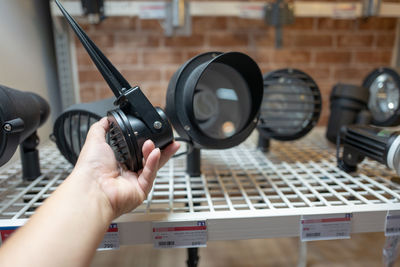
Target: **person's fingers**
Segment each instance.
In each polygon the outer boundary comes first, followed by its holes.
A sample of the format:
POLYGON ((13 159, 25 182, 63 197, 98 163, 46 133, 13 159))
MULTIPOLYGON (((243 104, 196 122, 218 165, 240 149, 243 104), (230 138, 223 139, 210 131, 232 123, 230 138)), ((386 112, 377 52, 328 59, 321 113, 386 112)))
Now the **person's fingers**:
POLYGON ((161 154, 161 158, 160 159, 158 168, 160 168, 165 165, 166 162, 178 151, 180 147, 180 143, 179 143, 175 141, 174 142, 164 149, 161 154))
POLYGON ((142 150, 143 157, 145 161, 146 161, 151 152, 155 149, 155 146, 153 142, 149 139, 148 141, 147 139, 143 145, 142 150))
POLYGON ((105 137, 107 132, 109 128, 109 124, 107 118, 104 117, 99 121, 93 124, 90 128, 87 136, 87 140, 90 141, 92 140, 96 142, 103 141, 105 141, 105 137))
POLYGON ((146 161, 146 163, 138 179, 139 184, 142 189, 145 193, 146 195, 150 192, 152 185, 157 173, 158 169, 159 162, 161 154, 160 150, 161 149, 157 148, 151 152, 146 161))

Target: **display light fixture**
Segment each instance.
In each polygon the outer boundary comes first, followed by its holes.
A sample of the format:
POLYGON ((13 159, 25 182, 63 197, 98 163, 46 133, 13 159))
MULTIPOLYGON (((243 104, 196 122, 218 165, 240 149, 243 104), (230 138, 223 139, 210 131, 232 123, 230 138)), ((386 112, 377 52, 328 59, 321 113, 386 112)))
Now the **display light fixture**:
POLYGON ((269 145, 269 140, 274 139, 282 141, 289 141, 299 139, 308 133, 317 124, 322 108, 322 101, 320 91, 314 80, 307 74, 299 70, 290 69, 282 69, 271 72, 264 75, 264 92, 259 123, 257 127, 259 135, 258 147, 267 152, 269 145))
POLYGON ((0 85, 0 167, 8 162, 14 154, 19 144, 20 146, 21 157, 23 176, 23 180, 35 180, 40 174, 39 154, 37 148, 39 142, 39 138, 36 131, 48 118, 50 111, 49 106, 45 99, 36 94, 28 92, 23 92, 0 85))
POLYGON ((82 103, 73 105, 66 109, 55 121, 52 138, 56 143, 58 148, 62 154, 71 164, 75 165, 91 125, 107 115, 107 111, 112 109, 114 106, 115 97, 103 100, 89 103, 82 103))
POLYGON ((337 138, 340 132, 341 127, 344 126, 354 124, 363 121, 363 123, 368 123, 368 120, 364 117, 365 114, 360 112, 367 109, 367 104, 369 97, 369 93, 367 89, 361 86, 354 85, 348 84, 338 84, 333 87, 331 92, 330 99, 330 115, 327 128, 326 136, 329 141, 336 144, 337 138))
POLYGON ((395 170, 398 175, 400 175, 400 128, 393 129, 362 125, 351 125, 342 127, 341 133, 337 147, 337 154, 338 166, 343 170, 347 172, 353 172, 357 170, 357 165, 363 161, 365 157, 372 159, 386 165, 391 169, 395 170), (343 150, 342 155, 340 155, 340 145, 343 145, 343 150))
POLYGON ((379 126, 394 126, 400 124, 400 76, 395 70, 388 68, 379 68, 374 70, 369 74, 368 74, 363 83, 363 87, 367 88, 369 92, 368 109, 370 110, 372 117, 372 124, 379 126))
POLYGON ((115 104, 118 108, 108 111, 107 115, 110 126, 110 145, 114 150, 117 160, 124 165, 130 170, 136 172, 143 168, 143 161, 142 146, 146 140, 151 139, 154 143, 156 147, 163 149, 173 141, 173 134, 172 129, 166 116, 162 109, 153 107, 149 101, 138 86, 132 87, 115 67, 111 63, 63 7, 58 0, 55 0, 56 3, 95 64, 117 98, 115 104))
POLYGON ((174 127, 180 136, 193 144, 195 148, 226 149, 237 145, 248 137, 257 124, 263 89, 262 76, 258 65, 248 56, 242 53, 236 52, 223 53, 219 52, 209 52, 197 56, 191 59, 178 69, 171 79, 168 87, 166 101, 166 112, 174 127))

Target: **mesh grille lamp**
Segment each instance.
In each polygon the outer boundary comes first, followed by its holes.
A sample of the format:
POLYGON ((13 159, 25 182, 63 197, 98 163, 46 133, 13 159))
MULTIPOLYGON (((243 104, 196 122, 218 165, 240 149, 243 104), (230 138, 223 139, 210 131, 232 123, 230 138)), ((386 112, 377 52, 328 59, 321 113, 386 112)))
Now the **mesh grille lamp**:
POLYGON ((115 101, 115 98, 110 98, 104 100, 88 103, 75 104, 66 109, 57 119, 54 125, 53 134, 53 139, 56 143, 58 148, 63 156, 73 165, 75 165, 86 138, 88 132, 91 125, 107 115, 107 110, 114 108, 113 102, 115 101))
POLYGON ((247 55, 237 52, 222 53, 218 52, 208 52, 192 58, 179 68, 170 81, 167 92, 166 105, 166 113, 175 129, 182 139, 193 145, 194 149, 188 156, 188 173, 194 176, 200 175, 200 149, 224 149, 234 147, 246 139, 257 125, 263 90, 262 75, 258 65, 247 55))
POLYGON ((264 92, 259 123, 257 127, 259 134, 258 147, 264 151, 268 151, 270 139, 285 141, 289 141, 298 139, 304 136, 314 127, 318 120, 321 112, 322 106, 321 94, 317 85, 311 77, 302 71, 294 69, 280 69, 264 75, 264 92))

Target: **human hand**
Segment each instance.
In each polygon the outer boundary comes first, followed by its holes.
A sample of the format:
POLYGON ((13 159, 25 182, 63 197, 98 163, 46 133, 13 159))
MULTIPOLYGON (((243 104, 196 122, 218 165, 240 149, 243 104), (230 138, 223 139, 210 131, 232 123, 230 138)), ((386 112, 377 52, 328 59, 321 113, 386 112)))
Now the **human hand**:
POLYGON ((146 198, 151 189, 158 170, 164 165, 179 148, 179 143, 174 142, 167 147, 161 152, 159 148, 155 148, 154 144, 151 140, 147 140, 144 144, 142 150, 144 161, 144 168, 137 173, 122 168, 115 158, 112 148, 106 143, 105 136, 109 128, 108 119, 104 118, 92 125, 90 129, 74 170, 73 174, 86 182, 93 183, 105 197, 106 202, 112 210, 113 216, 115 218, 124 213, 131 211, 141 204, 146 198))

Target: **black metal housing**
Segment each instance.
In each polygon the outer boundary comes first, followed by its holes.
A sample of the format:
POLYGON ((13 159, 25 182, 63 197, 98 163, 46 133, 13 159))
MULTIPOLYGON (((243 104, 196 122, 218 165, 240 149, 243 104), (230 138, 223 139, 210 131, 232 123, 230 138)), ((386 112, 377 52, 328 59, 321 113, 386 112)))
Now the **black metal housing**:
MULTIPOLYGON (((387 165, 387 160, 388 152, 393 142, 399 135, 400 131, 392 131, 376 127, 364 125, 348 125, 350 126, 345 126, 341 129, 340 144, 343 145, 343 153, 342 157, 338 157, 338 166, 346 172, 351 172, 356 171, 358 164, 366 157, 387 165)), ((340 146, 336 147, 339 150, 340 146)), ((338 150, 338 156, 340 154, 338 150)))
POLYGON ((46 100, 36 94, 29 92, 23 92, 0 85, 0 155, 0 166, 4 165, 13 155, 17 148, 23 141, 36 132, 36 131, 47 119, 50 112, 50 108, 46 100))
POLYGON ((201 148, 220 149, 229 148, 237 145, 246 139, 250 134, 257 124, 259 110, 261 103, 263 90, 262 75, 258 65, 248 56, 242 53, 236 52, 223 53, 219 52, 209 52, 196 56, 188 61, 175 72, 168 86, 166 101, 166 113, 172 124, 180 136, 191 141, 196 148, 201 148), (248 90, 249 98, 251 102, 249 115, 244 126, 231 136, 224 138, 214 138, 207 135, 199 126, 198 120, 196 121, 194 109, 194 96, 199 80, 203 78, 208 68, 217 63, 228 66, 236 71, 246 83, 248 90))
POLYGON ((298 139, 306 135, 317 123, 322 109, 322 101, 319 88, 315 81, 308 75, 302 71, 288 68, 290 69, 282 69, 271 72, 264 75, 264 91, 263 102, 261 108, 260 119, 257 128, 262 139, 268 139, 270 138, 282 141, 289 141, 298 139), (310 92, 309 94, 299 93, 299 99, 293 100, 277 100, 269 98, 271 95, 278 96, 290 95, 293 96, 296 92, 285 90, 273 92, 270 91, 271 86, 276 86, 281 85, 287 87, 291 86, 306 87, 310 92), (300 113, 304 115, 301 120, 301 124, 292 126, 283 126, 282 123, 286 124, 290 122, 295 125, 296 120, 295 115, 300 113), (292 106, 304 104, 313 106, 310 110, 293 108, 292 106), (271 110, 270 104, 281 104, 281 109, 277 109, 271 110), (311 103, 301 97, 307 97, 312 98, 311 103), (274 116, 270 116, 269 112, 274 113, 274 116), (286 127, 287 131, 283 131, 286 127), (290 81, 290 83, 285 82, 290 81))
MULTIPOLYGON (((400 91, 400 76, 396 70, 389 68, 382 67, 374 70, 366 76, 366 77, 363 82, 362 86, 368 90, 370 90, 370 87, 377 77, 383 74, 386 74, 392 77, 400 91)), ((399 125, 400 123, 400 104, 398 108, 392 116, 385 120, 380 120, 375 117, 374 116, 373 112, 371 112, 372 116, 372 124, 379 126, 392 126, 399 125)), ((400 93, 399 95, 399 100, 398 98, 399 104, 400 102, 400 93)), ((372 97, 371 93, 370 91, 370 94, 372 97)))
POLYGON ((333 143, 336 143, 337 136, 339 135, 342 126, 350 125, 356 123, 357 123, 357 118, 362 110, 366 110, 367 106, 367 102, 369 97, 369 93, 367 89, 363 87, 355 85, 345 84, 338 84, 333 87, 331 92, 330 99, 330 115, 327 128, 326 136, 329 141, 333 143))
POLYGON ((53 137, 61 153, 71 164, 75 165, 86 138, 88 132, 91 125, 107 115, 107 111, 116 107, 112 104, 116 99, 113 97, 104 100, 88 103, 82 103, 73 105, 66 109, 56 120, 53 130, 53 137))

